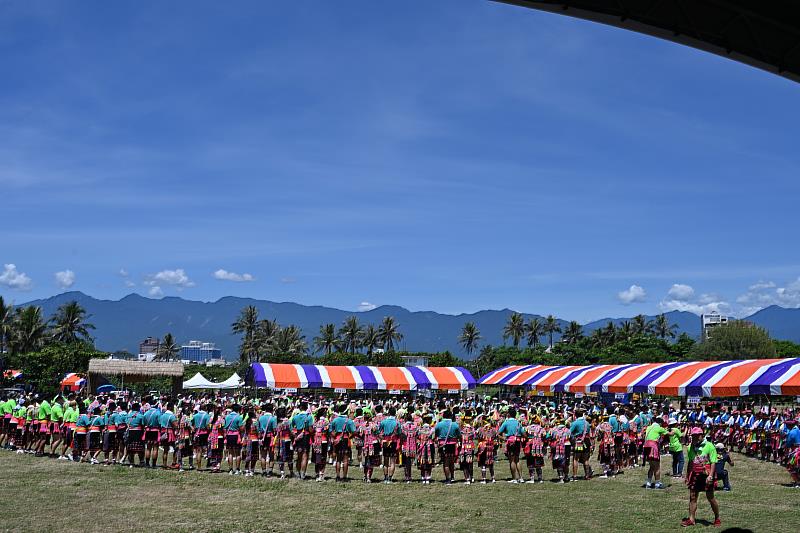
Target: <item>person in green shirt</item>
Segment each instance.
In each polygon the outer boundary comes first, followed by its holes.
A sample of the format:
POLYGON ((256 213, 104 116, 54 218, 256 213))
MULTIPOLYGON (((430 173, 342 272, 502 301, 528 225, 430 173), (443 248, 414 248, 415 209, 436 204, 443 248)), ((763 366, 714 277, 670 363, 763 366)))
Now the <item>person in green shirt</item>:
POLYGON ((662 437, 671 435, 671 431, 663 428, 655 418, 652 423, 646 427, 645 435, 644 452, 649 465, 647 481, 643 487, 648 488, 663 489, 664 487, 661 482, 660 461, 660 451, 659 442, 662 437))
POLYGON ((9 430, 10 422, 16 403, 12 398, 9 398, 4 401, 0 400, 0 447, 7 447, 9 438, 9 430))
POLYGON ((60 403, 54 402, 51 408, 50 417, 50 428, 51 440, 50 455, 54 457, 56 456, 56 451, 61 441, 61 425, 63 418, 63 411, 60 403))
POLYGON ((714 467, 718 457, 714 444, 707 440, 701 427, 695 427, 690 430, 691 442, 688 449, 688 471, 686 480, 689 490, 689 516, 681 522, 682 526, 686 527, 695 525, 696 521, 697 501, 699 492, 704 491, 714 513, 715 519, 713 525, 717 527, 721 526, 719 505, 714 495, 715 480, 714 475, 714 467))
POLYGON ((684 460, 683 445, 681 441, 683 434, 678 427, 678 421, 674 418, 670 418, 668 424, 670 432, 668 449, 672 457, 672 478, 681 478, 683 474, 684 460))

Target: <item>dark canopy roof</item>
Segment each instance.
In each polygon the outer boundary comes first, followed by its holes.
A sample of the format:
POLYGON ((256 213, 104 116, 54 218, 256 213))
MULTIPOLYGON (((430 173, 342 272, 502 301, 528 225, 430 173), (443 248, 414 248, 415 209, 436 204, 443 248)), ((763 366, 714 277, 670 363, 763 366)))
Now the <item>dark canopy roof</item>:
POLYGON ((733 59, 780 75, 800 82, 800 2, 796 0, 581 0, 569 1, 543 0, 495 0, 502 2, 581 18, 611 25, 673 41, 733 59))

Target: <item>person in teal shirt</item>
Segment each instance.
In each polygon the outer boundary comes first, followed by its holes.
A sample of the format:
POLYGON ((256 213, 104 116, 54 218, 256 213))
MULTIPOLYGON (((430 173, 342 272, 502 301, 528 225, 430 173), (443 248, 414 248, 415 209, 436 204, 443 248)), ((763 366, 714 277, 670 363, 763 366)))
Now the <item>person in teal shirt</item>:
POLYGON ((262 472, 266 475, 272 475, 274 464, 274 457, 273 442, 277 429, 277 417, 272 414, 273 408, 273 404, 266 404, 263 411, 257 419, 257 426, 260 439, 261 459, 262 472))
POLYGON ((296 455, 296 471, 300 479, 305 479, 309 459, 310 439, 310 433, 313 426, 313 418, 307 413, 308 407, 308 402, 302 401, 299 405, 299 412, 292 417, 290 421, 290 429, 294 436, 293 444, 296 455))
POLYGON ((160 431, 160 444, 163 448, 162 467, 166 469, 170 447, 173 449, 173 467, 177 466, 177 456, 176 437, 175 430, 177 426, 177 416, 173 413, 174 405, 170 402, 159 418, 160 431))
POLYGON ((240 474, 241 454, 241 429, 244 424, 244 420, 239 412, 241 408, 237 403, 232 408, 232 412, 225 417, 224 427, 226 438, 225 437, 227 455, 227 459, 229 467, 229 474, 236 475, 240 474))
POLYGON ((576 419, 571 424, 569 429, 571 437, 575 444, 574 448, 572 466, 573 479, 576 479, 577 469, 577 464, 580 463, 583 467, 585 479, 591 479, 593 473, 589 461, 591 453, 590 425, 584 416, 583 410, 579 408, 575 410, 576 419))
POLYGON ((520 438, 522 434, 522 426, 516 418, 516 410, 513 408, 508 408, 507 417, 501 425, 498 431, 498 435, 504 437, 506 441, 506 451, 508 458, 512 478, 511 483, 520 483, 524 482, 520 474, 519 459, 521 443, 520 438))
POLYGON ((453 413, 448 409, 442 413, 442 418, 436 425, 434 429, 435 436, 439 441, 442 448, 443 460, 443 468, 445 476, 445 480, 447 484, 452 484, 454 476, 454 467, 457 443, 460 437, 460 429, 457 423, 453 419, 453 413))
POLYGON ((347 477, 351 452, 350 440, 356 432, 356 427, 354 421, 348 417, 345 413, 347 409, 345 405, 341 404, 335 407, 336 416, 331 421, 329 425, 329 433, 331 434, 335 456, 336 481, 347 481, 347 477))
POLYGON ((160 419, 162 412, 158 407, 152 406, 145 412, 144 416, 145 436, 144 440, 145 444, 145 465, 153 469, 157 468, 157 462, 159 451, 160 425, 160 419))
POLYGON ((394 406, 388 408, 386 417, 382 419, 379 425, 379 434, 382 440, 383 465, 384 475, 384 483, 391 484, 399 451, 399 446, 400 427, 396 418, 396 410, 394 406))

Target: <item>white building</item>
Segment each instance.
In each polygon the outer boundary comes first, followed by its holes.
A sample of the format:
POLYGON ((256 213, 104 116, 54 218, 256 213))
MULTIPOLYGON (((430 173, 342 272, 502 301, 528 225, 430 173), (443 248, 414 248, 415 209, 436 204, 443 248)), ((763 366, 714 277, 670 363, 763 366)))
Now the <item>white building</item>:
POLYGON ((728 323, 729 319, 728 317, 715 312, 701 315, 701 339, 706 340, 709 338, 711 330, 716 327, 728 323))

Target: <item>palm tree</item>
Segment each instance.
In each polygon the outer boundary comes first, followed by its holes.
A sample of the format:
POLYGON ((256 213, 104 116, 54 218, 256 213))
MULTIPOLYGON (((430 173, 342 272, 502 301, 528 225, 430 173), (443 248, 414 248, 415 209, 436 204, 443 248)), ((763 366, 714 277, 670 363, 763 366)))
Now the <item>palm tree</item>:
POLYGON ((552 315, 548 315, 544 327, 544 332, 548 335, 549 345, 551 349, 553 346, 553 333, 561 333, 561 328, 556 318, 552 315))
POLYGON ((276 320, 263 319, 258 321, 255 333, 252 340, 254 346, 248 351, 251 355, 250 362, 260 362, 260 356, 268 351, 274 337, 280 329, 280 327, 276 320))
POLYGON ((89 317, 86 313, 85 309, 75 301, 71 301, 60 306, 55 314, 50 321, 53 325, 52 330, 52 336, 56 341, 66 343, 73 343, 82 340, 91 342, 92 339, 89 330, 95 330, 95 325, 85 322, 89 317))
POLYGON ((169 361, 175 359, 180 350, 180 348, 171 333, 167 333, 164 337, 163 340, 158 349, 157 358, 163 361, 169 361))
POLYGON ((47 326, 42 317, 42 312, 40 307, 34 307, 30 306, 23 308, 17 308, 14 315, 11 338, 12 353, 19 354, 26 354, 42 347, 44 343, 47 332, 47 326))
POLYGON ((307 351, 307 345, 300 329, 296 325, 292 325, 280 329, 274 336, 271 341, 269 351, 273 357, 277 357, 283 360, 294 360, 305 355, 307 351))
POLYGON ((624 340, 629 340, 634 334, 634 330, 633 326, 631 322, 626 320, 620 326, 617 330, 617 338, 624 340))
POLYGON ((609 321, 603 331, 604 333, 604 338, 607 345, 611 345, 616 341, 618 332, 616 327, 613 322, 609 321))
POLYGON ((590 336, 590 340, 592 348, 600 348, 604 347, 608 345, 607 339, 606 332, 605 328, 598 328, 593 330, 590 336))
POLYGON ((395 348, 395 342, 399 343, 403 338, 403 334, 399 332, 399 326, 393 316, 386 316, 383 320, 378 329, 379 338, 386 352, 393 353, 395 348))
POLYGON ((359 324, 356 316, 350 316, 345 321, 343 325, 339 330, 338 334, 343 349, 347 352, 354 354, 360 348, 364 333, 363 327, 359 324))
POLYGON ((12 330, 13 318, 13 308, 12 304, 6 305, 2 296, 0 296, 0 371, 4 371, 4 358, 10 339, 12 330))
POLYGON ((511 338, 514 347, 518 348, 521 340, 525 333, 525 327, 524 318, 519 312, 513 312, 510 316, 503 330, 503 336, 504 342, 507 338, 511 338))
POLYGON ((539 318, 532 318, 525 326, 525 332, 527 336, 527 346, 536 348, 540 341, 540 339, 545 333, 544 325, 539 318))
POLYGON ((634 335, 647 335, 651 333, 653 329, 653 323, 647 319, 644 315, 640 314, 633 318, 632 327, 632 331, 634 335))
POLYGON ((461 334, 458 339, 459 344, 465 349, 467 355, 471 355, 474 350, 478 348, 478 343, 481 338, 479 330, 473 322, 468 322, 463 326, 461 334))
POLYGON ((233 334, 243 334, 243 338, 240 347, 240 361, 247 363, 257 360, 258 348, 256 341, 256 333, 258 326, 258 309, 251 305, 242 309, 238 318, 231 326, 233 334))
POLYGON ((381 333, 379 329, 374 327, 374 325, 370 324, 365 329, 362 341, 362 347, 366 349, 366 355, 371 358, 376 348, 380 348, 385 345, 381 337, 381 333))
POLYGON ((313 339, 313 344, 315 352, 323 352, 324 355, 329 355, 339 348, 339 340, 336 333, 336 328, 334 324, 330 323, 329 324, 321 325, 319 331, 319 335, 313 339))
POLYGON ((678 324, 670 324, 668 319, 664 313, 657 316, 653 326, 653 330, 658 337, 662 339, 671 338, 676 338, 676 331, 678 328, 678 324))
POLYGON ((564 333, 563 339, 566 343, 571 344, 577 343, 581 339, 583 338, 583 329, 581 325, 576 321, 571 321, 568 326, 564 333))

